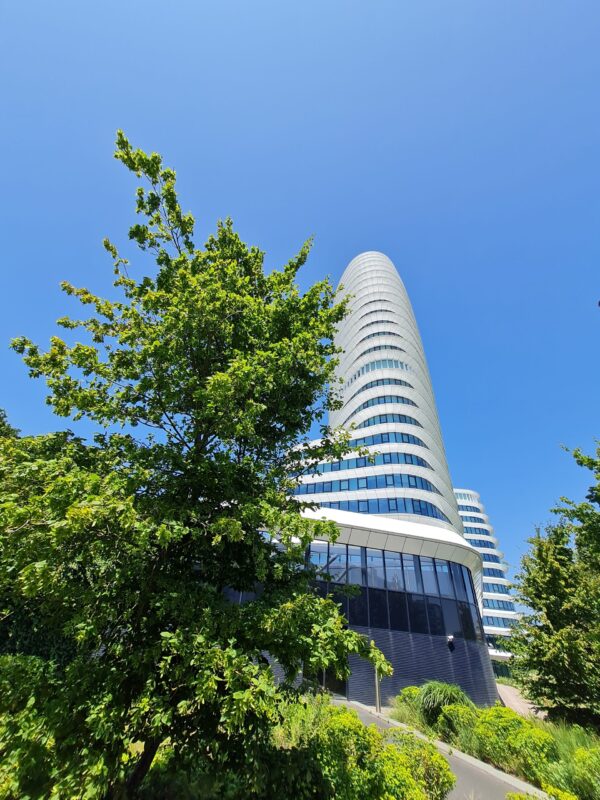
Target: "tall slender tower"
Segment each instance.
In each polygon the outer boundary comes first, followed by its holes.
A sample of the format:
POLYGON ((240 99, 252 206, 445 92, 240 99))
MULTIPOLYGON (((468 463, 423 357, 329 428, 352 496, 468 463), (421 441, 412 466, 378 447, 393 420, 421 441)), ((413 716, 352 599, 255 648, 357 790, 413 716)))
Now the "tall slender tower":
POLYGON ((380 252, 366 252, 353 259, 343 273, 340 283, 345 296, 350 296, 350 312, 340 326, 335 342, 344 350, 336 372, 342 383, 343 408, 330 414, 330 426, 352 428, 353 443, 377 452, 373 463, 366 459, 351 459, 355 468, 348 474, 346 464, 332 466, 332 471, 345 471, 344 475, 328 475, 305 484, 299 491, 304 494, 315 494, 314 500, 324 507, 370 514, 385 514, 396 518, 424 522, 461 533, 462 526, 451 482, 429 373, 415 317, 405 288, 391 260, 380 252))
MULTIPOLYGON (((303 478, 296 492, 319 507, 303 512, 309 516, 326 517, 337 523, 339 534, 337 542, 313 541, 308 556, 316 568, 318 590, 337 599, 351 627, 374 640, 394 665, 394 675, 381 681, 381 697, 387 702, 405 686, 435 679, 460 684, 478 704, 493 704, 497 696, 490 659, 481 624, 481 556, 465 539, 447 465, 431 382, 416 321, 404 286, 391 260, 379 252, 366 252, 351 260, 341 279, 342 292, 349 297, 349 314, 341 324, 335 341, 343 351, 336 373, 342 384, 342 408, 330 415, 331 426, 348 428, 353 444, 363 446, 370 456, 351 455, 335 462, 321 463, 303 478), (356 589, 350 596, 340 588, 351 583, 356 589)), ((352 674, 345 685, 332 687, 361 702, 375 702, 375 677, 370 666, 359 659, 351 660, 352 674)))

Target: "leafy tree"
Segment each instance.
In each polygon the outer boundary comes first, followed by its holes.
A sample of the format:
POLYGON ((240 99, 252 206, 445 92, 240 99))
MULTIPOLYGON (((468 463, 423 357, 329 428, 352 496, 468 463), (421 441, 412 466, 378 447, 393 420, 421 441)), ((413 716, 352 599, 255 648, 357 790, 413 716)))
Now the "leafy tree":
POLYGON ((72 342, 76 330, 82 339, 72 343, 54 336, 46 353, 24 337, 13 342, 34 377, 44 377, 49 388, 48 401, 58 415, 90 419, 101 428, 91 445, 69 434, 0 439, 0 647, 0 783, 6 797, 134 797, 162 742, 168 739, 177 764, 203 763, 203 773, 242 769, 257 797, 266 784, 261 754, 303 669, 308 676, 330 667, 343 678, 351 652, 368 657, 384 675, 391 669, 374 645, 347 628, 334 602, 314 594, 303 554, 312 537, 335 536, 334 525, 306 520, 291 493, 300 463, 342 456, 348 449, 347 439, 332 434, 322 423, 324 413, 337 403, 331 384, 337 354, 331 338, 346 309, 325 280, 301 294, 295 279, 309 252, 308 244, 282 269, 265 274, 263 252, 242 242, 227 219, 201 249, 194 244, 194 219, 178 205, 174 172, 163 166, 160 156, 135 150, 119 131, 115 157, 146 183, 136 190, 139 219, 128 236, 152 262, 152 272, 136 280, 111 241, 104 244, 113 259, 118 299, 105 299, 65 283, 63 289, 92 311, 88 318, 58 320, 72 342), (322 426, 322 440, 315 447, 306 440, 314 421, 322 426), (282 679, 277 683, 268 657, 278 662, 282 679))
POLYGON ((521 675, 528 695, 538 704, 551 707, 555 712, 581 721, 586 718, 600 721, 600 446, 595 457, 585 455, 578 449, 573 454, 577 463, 591 470, 596 481, 587 494, 586 502, 575 503, 563 497, 563 504, 554 510, 559 520, 530 540, 531 549, 523 558, 518 583, 521 601, 531 609, 515 629, 512 639, 516 667, 521 675))
POLYGON ((0 408, 0 437, 12 436, 16 436, 19 434, 19 430, 15 428, 9 423, 5 410, 0 408))

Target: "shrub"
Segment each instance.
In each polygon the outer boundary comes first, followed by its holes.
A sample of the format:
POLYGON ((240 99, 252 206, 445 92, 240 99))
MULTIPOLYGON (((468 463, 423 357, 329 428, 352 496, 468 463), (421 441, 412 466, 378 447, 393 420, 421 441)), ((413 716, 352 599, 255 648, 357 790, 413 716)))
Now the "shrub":
POLYGON ((202 766, 197 764, 184 775, 173 772, 167 748, 152 769, 141 796, 146 800, 245 800, 250 796, 255 798, 292 797, 296 800, 308 800, 316 797, 330 800, 442 800, 454 784, 454 778, 446 762, 431 745, 406 734, 390 744, 374 726, 365 727, 353 710, 330 705, 325 697, 288 705, 284 710, 284 719, 261 754, 262 768, 246 775, 221 769, 217 775, 202 771, 202 766))
POLYGON ((392 740, 403 756, 407 759, 411 769, 411 773, 425 790, 428 800, 443 800, 455 784, 456 779, 450 770, 446 761, 433 745, 418 739, 411 734, 396 732, 392 733, 392 740))
POLYGON ((557 763, 549 765, 546 774, 548 781, 564 790, 568 790, 576 794, 580 800, 600 800, 600 747, 585 748, 581 747, 576 749, 569 758, 562 759, 557 763))
POLYGON ((462 689, 457 685, 445 683, 437 681, 430 681, 421 686, 416 702, 423 719, 429 726, 434 726, 444 706, 455 704, 461 705, 473 708, 474 704, 462 689))
POLYGON ((405 703, 409 705, 416 705, 419 697, 420 691, 419 687, 415 686, 408 686, 401 690, 400 694, 397 696, 396 701, 401 703, 405 703))
MULTIPOLYGON (((579 800, 576 796, 568 792, 563 791, 555 787, 550 786, 546 784, 542 784, 543 791, 548 795, 551 800, 579 800)), ((508 793, 506 796, 506 800, 538 800, 538 796, 529 794, 513 793, 508 793)))
POLYGON ((457 704, 451 704, 443 708, 436 724, 436 730, 439 737, 443 740, 450 743, 467 752, 474 752, 476 748, 474 738, 474 730, 477 720, 478 712, 476 708, 457 704))
POLYGON ((529 780, 539 782, 541 772, 550 760, 557 757, 557 749, 553 737, 510 709, 498 706, 479 711, 473 734, 477 743, 477 755, 502 769, 522 776, 529 780))

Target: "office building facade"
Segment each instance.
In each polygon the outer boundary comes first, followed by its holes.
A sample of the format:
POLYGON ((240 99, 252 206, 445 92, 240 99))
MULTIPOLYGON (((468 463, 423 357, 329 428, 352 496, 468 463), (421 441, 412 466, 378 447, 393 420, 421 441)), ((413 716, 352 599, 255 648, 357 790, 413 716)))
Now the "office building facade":
POLYGON ((503 560, 503 554, 479 494, 471 489, 455 489, 459 513, 462 520, 465 539, 480 553, 482 560, 482 602, 483 606, 482 619, 486 641, 492 658, 494 670, 498 675, 507 674, 508 669, 504 666, 510 657, 507 641, 510 634, 511 627, 519 616, 510 593, 510 581, 507 576, 507 566, 503 560))
MULTIPOLYGON (((418 328, 406 290, 392 262, 382 253, 368 252, 353 258, 340 280, 342 296, 350 296, 349 314, 341 324, 335 341, 343 351, 337 369, 343 407, 330 414, 330 426, 349 428, 353 444, 364 449, 365 455, 352 454, 338 462, 322 464, 303 477, 296 494, 319 507, 305 513, 335 520, 341 532, 337 543, 313 542, 309 556, 321 574, 320 591, 336 593, 351 626, 373 639, 394 665, 394 677, 383 679, 381 690, 383 701, 389 700, 405 686, 435 679, 458 683, 480 704, 492 704, 497 696, 480 614, 483 592, 480 553, 464 538, 461 519, 449 474, 431 381, 418 328), (351 598, 339 591, 345 583, 359 587, 351 598)), ((374 679, 370 666, 357 660, 345 690, 349 696, 371 704, 374 700, 374 679)))

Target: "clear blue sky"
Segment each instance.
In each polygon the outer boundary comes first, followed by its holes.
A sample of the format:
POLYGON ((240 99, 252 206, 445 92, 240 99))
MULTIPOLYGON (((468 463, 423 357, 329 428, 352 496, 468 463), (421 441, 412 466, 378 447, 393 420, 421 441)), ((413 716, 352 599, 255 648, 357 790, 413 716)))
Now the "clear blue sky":
POLYGON ((282 264, 311 233, 316 237, 312 257, 301 278, 306 285, 328 272, 336 282, 349 259, 364 249, 382 249, 397 264, 413 302, 433 378, 453 481, 480 491, 511 565, 517 564, 526 539, 562 493, 580 499, 590 479, 561 449, 562 444, 590 449, 599 433, 600 391, 600 5, 598 1, 512 0, 481 2, 411 0, 195 1, 3 2, 0 8, 2 198, 0 347, 1 403, 24 433, 42 432, 64 424, 44 406, 44 384, 29 381, 18 357, 7 349, 10 337, 24 333, 43 344, 55 330, 54 320, 76 306, 57 290, 61 278, 107 292, 112 274, 100 241, 105 234, 122 243, 133 214, 133 182, 111 155, 115 129, 122 126, 136 145, 160 151, 178 171, 183 205, 195 212, 203 236, 218 218, 230 214, 243 237, 267 250, 270 265, 282 264))

